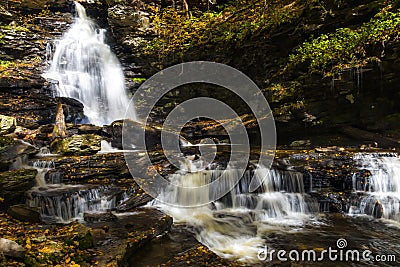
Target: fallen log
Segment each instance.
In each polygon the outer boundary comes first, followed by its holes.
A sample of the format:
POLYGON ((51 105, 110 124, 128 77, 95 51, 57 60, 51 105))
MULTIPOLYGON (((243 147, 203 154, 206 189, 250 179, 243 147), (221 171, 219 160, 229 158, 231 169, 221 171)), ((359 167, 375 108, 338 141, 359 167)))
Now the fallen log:
POLYGON ((340 128, 339 127, 339 132, 348 136, 355 139, 359 140, 375 142, 377 143, 377 146, 385 148, 395 148, 400 146, 400 141, 393 138, 387 137, 377 133, 374 133, 351 126, 344 126, 340 128))

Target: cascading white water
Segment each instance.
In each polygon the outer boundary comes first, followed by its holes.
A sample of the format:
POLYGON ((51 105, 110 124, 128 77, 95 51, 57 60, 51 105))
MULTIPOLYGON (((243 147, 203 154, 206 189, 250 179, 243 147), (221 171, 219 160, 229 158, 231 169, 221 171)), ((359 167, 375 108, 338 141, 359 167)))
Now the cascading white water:
MULTIPOLYGON (((301 173, 293 172, 286 172, 259 167, 254 171, 246 171, 236 186, 226 195, 208 207, 180 208, 158 204, 165 212, 173 216, 175 223, 184 223, 194 227, 197 239, 220 256, 246 263, 254 263, 259 262, 257 256, 258 250, 269 242, 264 238, 269 231, 285 231, 285 227, 291 228, 302 227, 312 216, 313 212, 318 212, 318 204, 304 193, 303 178, 301 173), (255 194, 249 192, 249 185, 253 174, 265 181, 255 194)), ((241 172, 235 169, 229 170, 205 170, 196 172, 197 166, 188 167, 195 172, 179 173, 169 176, 171 183, 187 187, 199 186, 208 184, 221 175, 226 175, 232 181, 236 181, 241 172)), ((180 199, 177 203, 193 203, 197 200, 204 201, 209 195, 198 196, 185 191, 181 192, 176 186, 165 190, 166 197, 180 199)))
POLYGON ((128 109, 130 100, 125 89, 123 72, 120 64, 108 45, 105 42, 105 30, 97 28, 95 24, 87 17, 84 7, 75 1, 75 4, 78 15, 71 27, 57 44, 53 55, 51 49, 47 48, 48 56, 53 58, 50 68, 43 76, 46 78, 58 81, 57 90, 59 96, 73 98, 79 100, 84 106, 84 112, 91 123, 98 125, 108 124, 116 120, 126 118, 136 120, 135 109, 128 109))
POLYGON ((35 168, 38 172, 36 176, 36 186, 26 193, 28 193, 27 204, 31 207, 40 207, 42 219, 47 222, 55 222, 66 223, 76 219, 82 220, 85 212, 103 212, 115 208, 118 203, 124 201, 128 197, 124 192, 114 193, 111 188, 106 186, 94 187, 90 188, 84 185, 69 185, 61 184, 62 176, 60 173, 51 173, 50 178, 51 183, 47 183, 45 177, 47 173, 55 168, 55 162, 41 159, 31 162, 31 167, 35 168))
POLYGON ((36 186, 38 187, 42 187, 46 186, 45 176, 48 171, 54 168, 54 162, 52 161, 38 160, 33 162, 33 166, 37 171, 38 172, 36 176, 36 186))
POLYGON ((29 193, 29 205, 32 207, 40 207, 42 219, 49 222, 69 222, 76 219, 82 220, 84 212, 103 212, 114 208, 117 204, 117 196, 110 197, 106 192, 110 189, 104 186, 96 188, 87 188, 81 185, 49 185, 43 190, 34 190, 29 193))
POLYGON ((353 177, 353 186, 357 194, 364 194, 358 202, 350 208, 349 213, 352 214, 363 214, 395 220, 400 222, 400 158, 395 154, 384 155, 376 154, 357 154, 355 159, 362 169, 368 170, 371 174, 367 179, 367 181, 360 182, 355 174, 353 177))

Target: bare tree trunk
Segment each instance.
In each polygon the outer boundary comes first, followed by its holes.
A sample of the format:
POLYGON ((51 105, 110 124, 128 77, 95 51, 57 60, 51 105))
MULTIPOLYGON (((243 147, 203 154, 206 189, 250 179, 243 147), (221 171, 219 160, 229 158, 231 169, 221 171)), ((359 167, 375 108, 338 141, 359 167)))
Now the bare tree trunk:
POLYGON ((189 19, 191 17, 191 13, 190 13, 188 4, 186 0, 183 0, 183 3, 185 10, 186 15, 189 19))
POLYGON ((63 112, 62 104, 60 101, 57 106, 56 120, 54 126, 52 135, 53 139, 59 137, 63 138, 67 136, 66 131, 65 118, 63 112))

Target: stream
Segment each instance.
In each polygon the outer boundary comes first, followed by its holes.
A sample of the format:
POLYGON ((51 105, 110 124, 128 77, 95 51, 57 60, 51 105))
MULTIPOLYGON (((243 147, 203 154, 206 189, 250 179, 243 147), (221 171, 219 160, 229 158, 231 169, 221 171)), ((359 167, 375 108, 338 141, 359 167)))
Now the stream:
MULTIPOLYGON (((173 218, 174 223, 171 230, 159 235, 142 247, 138 252, 128 256, 129 266, 143 266, 160 264, 174 255, 179 256, 199 241, 220 257, 244 266, 320 266, 398 266, 400 262, 400 158, 396 152, 361 152, 344 148, 330 153, 318 153, 314 151, 294 151, 282 157, 276 157, 272 169, 251 163, 243 174, 235 168, 223 170, 218 167, 226 162, 215 162, 198 171, 192 159, 199 155, 186 155, 189 168, 169 172, 166 176, 170 182, 187 188, 206 186, 222 175, 227 184, 234 188, 221 198, 214 201, 210 200, 211 190, 197 195, 188 190, 178 190, 174 187, 166 187, 159 199, 192 206, 197 202, 210 204, 199 207, 186 208, 169 206, 157 200, 146 203, 145 209, 156 208, 173 218), (342 256, 348 250, 369 251, 369 258, 329 259, 323 251, 333 249, 342 256), (253 175, 264 182, 252 193, 249 188, 253 175), (298 257, 302 252, 315 253, 316 258, 301 261, 298 257), (285 257, 278 250, 284 250, 285 257)), ((87 122, 99 126, 124 118, 137 119, 134 108, 126 110, 130 101, 124 85, 123 71, 117 58, 105 42, 104 31, 88 18, 82 5, 75 3, 78 15, 71 27, 55 45, 55 51, 49 47, 48 58, 52 58, 49 70, 43 75, 46 79, 58 81, 52 84, 57 96, 74 98, 83 104, 87 122)), ((27 194, 27 206, 40 209, 41 218, 44 223, 70 223, 77 220, 83 223, 93 214, 121 215, 119 208, 137 193, 131 188, 114 184, 107 185, 91 184, 78 180, 69 180, 64 177, 73 171, 67 156, 51 154, 45 149, 31 161, 23 161, 15 168, 33 168, 37 170, 36 184, 27 194), (58 169, 64 166, 63 173, 58 169), (61 163, 66 157, 67 163, 61 163)), ((119 157, 125 152, 140 158, 144 152, 139 150, 123 151, 102 140, 101 147, 95 156, 102 157, 96 164, 101 166, 108 156, 119 157)), ((93 162, 83 157, 78 159, 78 165, 90 174, 93 162), (79 165, 81 160, 87 162, 87 166, 79 165)), ((169 166, 160 159, 159 166, 169 166)))

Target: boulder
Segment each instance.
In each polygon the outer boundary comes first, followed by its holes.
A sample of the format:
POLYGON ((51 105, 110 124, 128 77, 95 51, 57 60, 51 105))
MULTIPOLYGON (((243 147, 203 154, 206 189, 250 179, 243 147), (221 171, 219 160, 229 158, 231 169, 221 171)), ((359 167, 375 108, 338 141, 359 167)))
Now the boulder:
POLYGON ((0 136, 0 154, 1 152, 1 151, 7 148, 14 143, 14 139, 11 137, 0 136))
POLYGON ((173 221, 171 217, 164 215, 160 210, 149 208, 139 208, 133 213, 129 213, 118 215, 118 219, 113 221, 100 221, 87 223, 88 227, 92 228, 93 237, 98 249, 102 252, 95 256, 95 260, 99 262, 99 266, 132 266, 130 265, 126 265, 127 258, 154 238, 170 229, 173 221))
POLYGON ((93 134, 83 134, 81 135, 76 135, 62 139, 57 139, 50 144, 50 148, 51 152, 64 155, 89 155, 96 154, 101 148, 101 136, 93 134))
POLYGON ((123 153, 119 153, 99 154, 101 153, 88 156, 74 156, 58 157, 54 159, 55 169, 49 171, 46 175, 46 179, 51 177, 53 175, 61 175, 64 182, 71 181, 95 179, 106 179, 110 181, 114 180, 131 179, 131 176, 129 170, 126 165, 123 153))
POLYGON ((11 133, 15 130, 16 126, 16 121, 15 117, 0 115, 0 134, 2 135, 11 133))
POLYGON ((133 147, 129 148, 124 149, 131 149, 134 147, 139 149, 143 149, 152 150, 161 147, 161 133, 168 135, 168 138, 180 139, 179 135, 164 129, 160 125, 154 124, 144 124, 137 121, 126 120, 124 121, 115 121, 110 125, 104 127, 104 131, 111 136, 111 143, 113 147, 122 148, 122 133, 124 128, 125 140, 126 144, 130 143, 133 147))
MULTIPOLYGON (((2 96, 0 99, 0 113, 7 116, 15 117, 18 125, 30 129, 37 129, 41 125, 54 123, 56 119, 57 104, 61 101, 66 122, 77 123, 85 119, 83 112, 83 106, 79 101, 68 98, 55 98, 51 97, 44 92, 44 90, 34 89, 18 89, 1 88, 3 86, 0 81, 0 95, 2 96)), ((33 87, 33 84, 28 84, 27 87, 33 87)), ((43 86, 43 82, 38 84, 38 86, 43 86)), ((14 84, 15 85, 3 85, 6 86, 18 86, 14 84)))
POLYGON ((132 210, 138 207, 142 206, 146 204, 154 198, 144 192, 142 189, 139 189, 136 193, 128 198, 128 199, 117 206, 116 209, 119 212, 124 212, 132 210))
POLYGON ((10 170, 9 169, 11 165, 11 164, 15 162, 17 158, 22 157, 25 155, 27 156, 31 156, 37 153, 38 149, 35 147, 26 142, 20 141, 14 141, 8 138, 2 137, 0 139, 0 171, 10 170))
POLYGON ((14 241, 8 239, 2 238, 0 238, 0 252, 4 254, 3 255, 15 258, 24 258, 26 251, 24 248, 14 241))
POLYGON ((19 204, 10 207, 7 212, 11 217, 20 221, 34 223, 39 223, 41 222, 41 218, 39 208, 37 208, 29 207, 24 204, 19 204))
POLYGON ((23 169, 21 170, 14 170, 2 172, 0 174, 0 195, 4 200, 0 204, 0 210, 5 210, 12 205, 25 203, 25 192, 30 189, 35 185, 35 178, 38 170, 32 169, 23 169))

